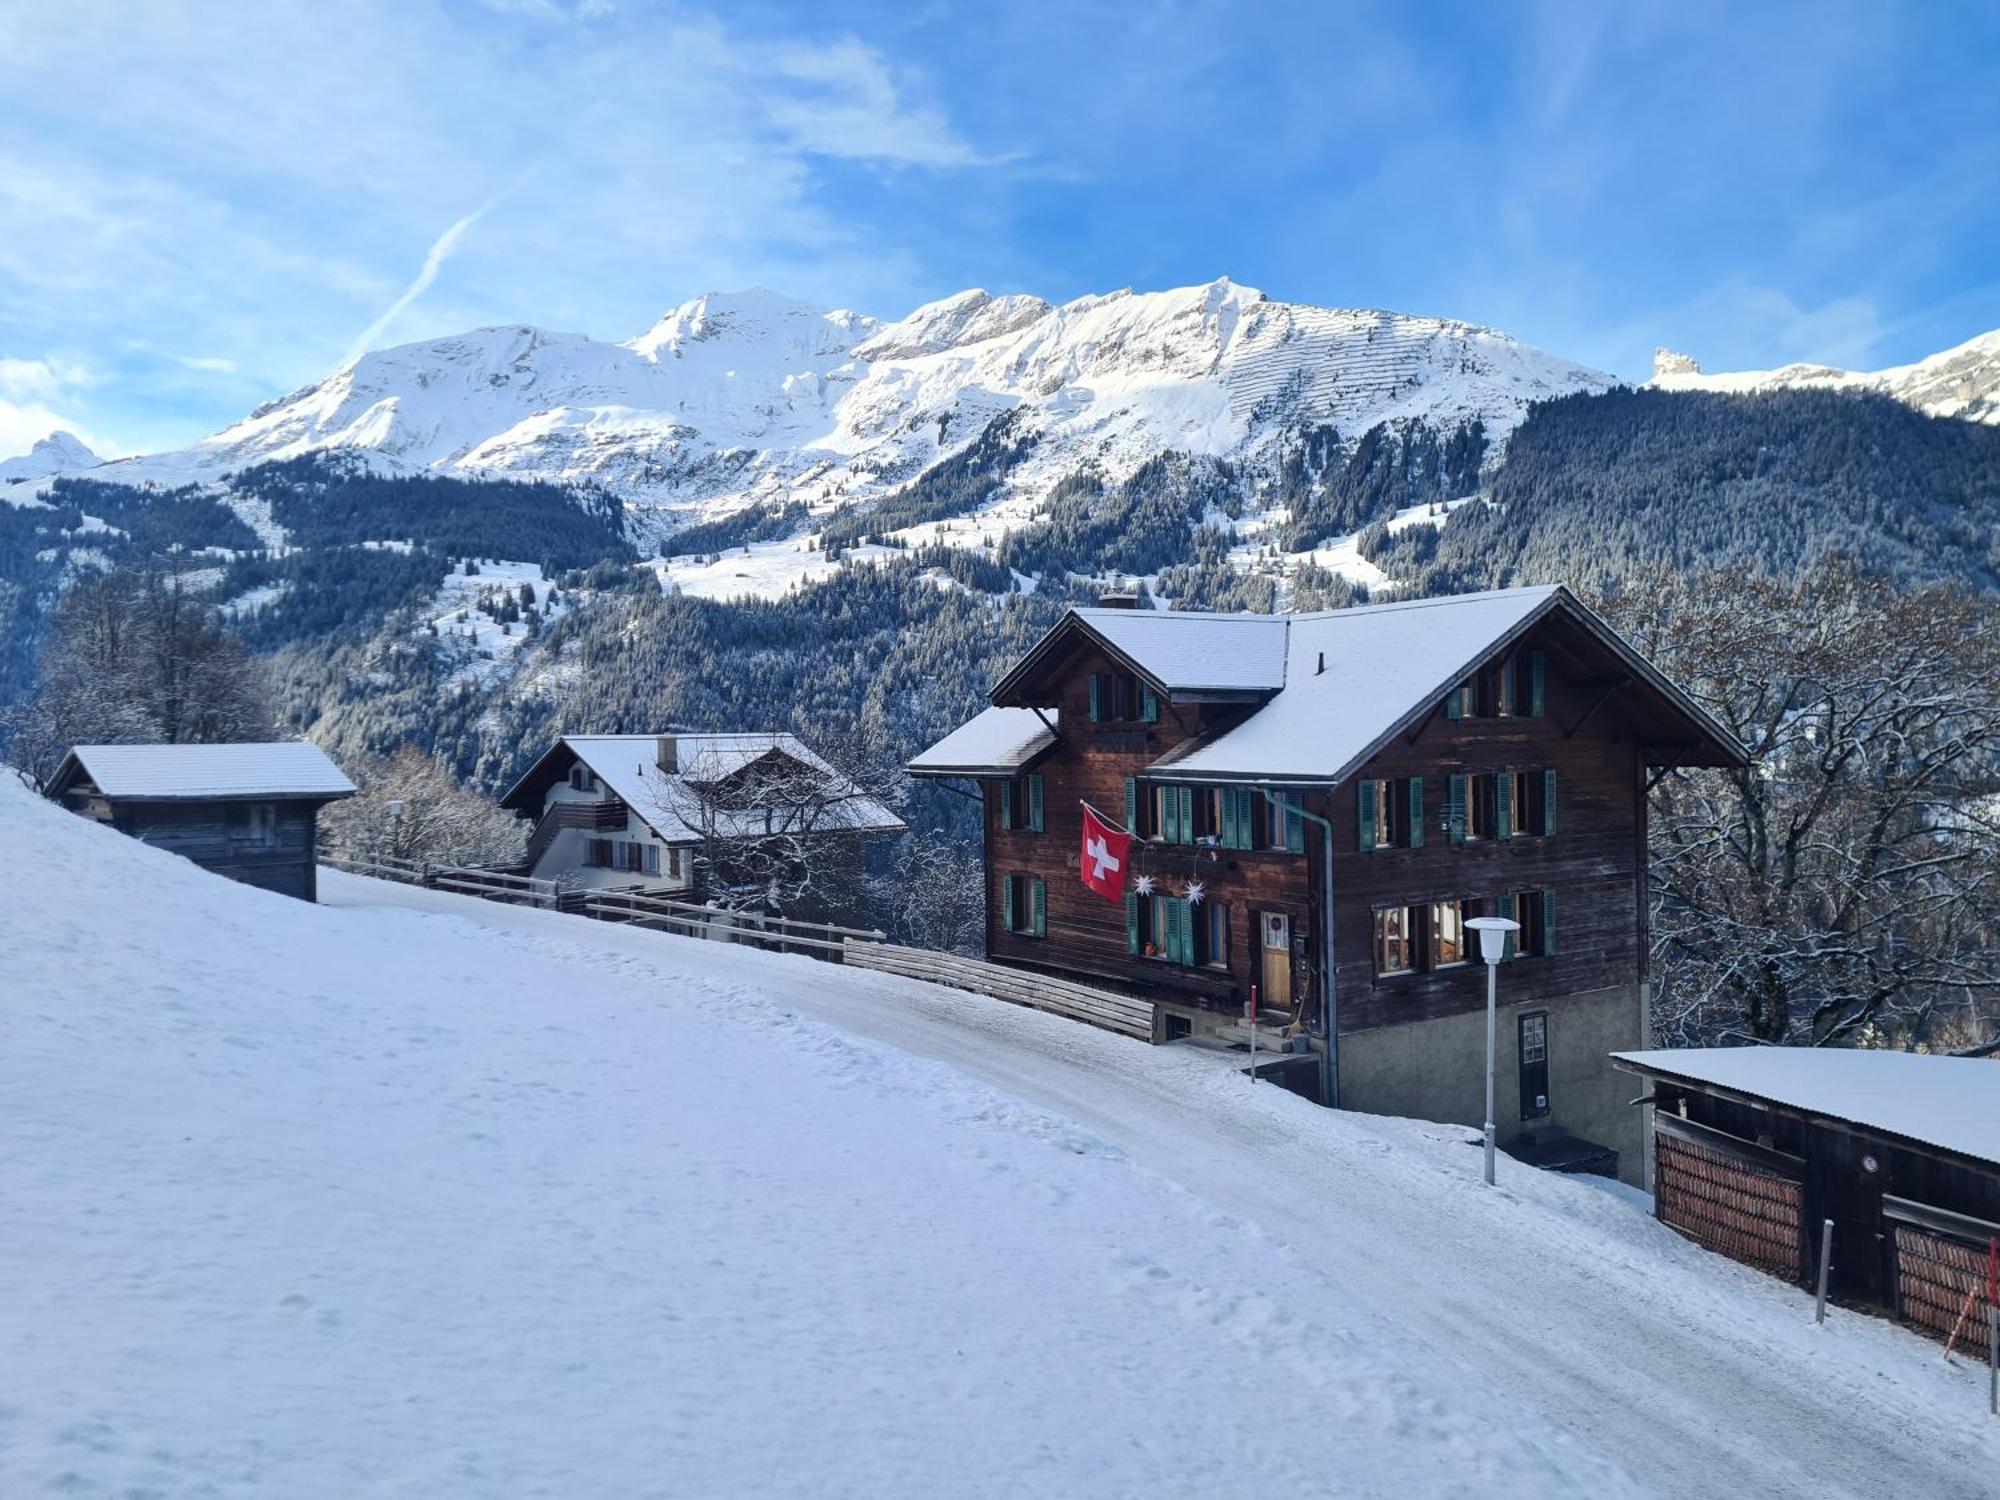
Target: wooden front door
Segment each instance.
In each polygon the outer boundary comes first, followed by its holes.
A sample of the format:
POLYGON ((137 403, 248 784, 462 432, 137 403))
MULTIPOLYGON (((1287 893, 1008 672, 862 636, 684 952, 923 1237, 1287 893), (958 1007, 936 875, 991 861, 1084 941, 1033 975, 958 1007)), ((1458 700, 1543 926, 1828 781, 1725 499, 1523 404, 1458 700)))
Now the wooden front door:
POLYGON ((1261 964, 1260 977, 1262 1003, 1265 1008, 1291 1013, 1293 1009, 1291 940, 1289 916, 1284 912, 1264 911, 1259 914, 1261 964))

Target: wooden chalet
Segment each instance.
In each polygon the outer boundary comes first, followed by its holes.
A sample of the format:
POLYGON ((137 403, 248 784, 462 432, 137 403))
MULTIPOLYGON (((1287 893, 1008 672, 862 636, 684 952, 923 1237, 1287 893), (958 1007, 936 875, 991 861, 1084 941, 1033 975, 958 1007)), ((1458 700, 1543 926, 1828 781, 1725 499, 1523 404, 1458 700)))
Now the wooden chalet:
POLYGON ((316 820, 320 806, 355 794, 356 787, 318 747, 306 742, 234 744, 78 745, 68 751, 47 788, 48 795, 76 812, 108 824, 136 838, 184 856, 219 875, 310 901, 316 899, 316 820))
POLYGON ((983 798, 989 958, 1144 996, 1155 1004, 1160 1038, 1236 1033, 1253 992, 1271 1043, 1312 1052, 1310 1092, 1343 1107, 1475 1124, 1482 1114, 1484 980, 1465 921, 1481 913, 1513 916, 1523 929, 1503 973, 1503 1140, 1566 1132, 1621 1152, 1627 1176, 1638 1173, 1639 1124, 1606 1054, 1647 1040, 1645 814, 1648 775, 1659 767, 1741 765, 1742 747, 1565 589, 1545 586, 1285 617, 1104 608, 1072 610, 992 689, 990 708, 910 763, 912 775, 974 779, 983 798), (1077 876, 1083 803, 1136 834, 1122 904, 1098 897, 1077 876))
POLYGON ((1615 1065, 1644 1081, 1653 1118, 1655 1203, 1658 1218, 1706 1247, 1805 1286, 1815 1284, 1824 1223, 1832 1220, 1829 1290, 1836 1299, 1889 1310, 1940 1339, 1958 1335, 1984 1357, 1988 1259, 2000 1254, 2000 1063, 1989 1060, 1858 1049, 1756 1047, 1637 1051, 1618 1054, 1615 1065))

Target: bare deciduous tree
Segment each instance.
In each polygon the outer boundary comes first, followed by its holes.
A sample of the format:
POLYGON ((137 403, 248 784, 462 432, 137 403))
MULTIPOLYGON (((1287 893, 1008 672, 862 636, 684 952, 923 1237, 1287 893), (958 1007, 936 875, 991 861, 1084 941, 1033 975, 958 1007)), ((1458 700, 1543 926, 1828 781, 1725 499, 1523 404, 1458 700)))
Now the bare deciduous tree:
POLYGON ((876 910, 883 912, 898 938, 915 946, 978 957, 983 955, 985 883, 978 842, 935 832, 907 835, 898 848, 894 869, 876 903, 876 910))
POLYGON ((1627 589, 1605 609, 1635 643, 1658 660, 1753 754, 1747 770, 1678 772, 1663 778, 1651 803, 1656 1027, 1662 1041, 1684 1045, 1730 1039, 1814 1044, 1922 1038, 1934 1010, 1962 1017, 2000 998, 2000 672, 2000 604, 1949 584, 1899 590, 1836 559, 1792 583, 1738 573, 1658 578, 1627 589))
POLYGON ((478 866, 514 863, 523 857, 526 838, 521 820, 495 806, 490 800, 458 784, 440 764, 407 745, 386 758, 346 766, 360 789, 355 797, 329 804, 320 815, 321 832, 329 845, 349 855, 432 863, 478 866))
POLYGON ((70 745, 93 743, 211 743, 269 738, 276 730, 264 666, 222 628, 214 607, 189 596, 179 575, 149 571, 89 575, 76 581, 56 608, 52 636, 39 661, 37 691, 5 716, 4 732, 12 760, 35 785, 44 786, 70 745))

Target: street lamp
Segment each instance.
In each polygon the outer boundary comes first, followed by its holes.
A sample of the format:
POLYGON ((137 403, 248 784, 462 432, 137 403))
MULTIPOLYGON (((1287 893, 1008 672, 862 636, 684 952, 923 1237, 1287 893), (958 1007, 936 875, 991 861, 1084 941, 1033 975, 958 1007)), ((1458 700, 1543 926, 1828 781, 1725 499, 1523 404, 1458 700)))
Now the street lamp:
POLYGON ((1495 1071, 1497 992, 1497 968, 1504 958, 1508 938, 1520 929, 1515 920, 1498 917, 1478 917, 1469 920, 1465 925, 1478 933, 1481 957, 1486 967, 1487 983, 1485 1106, 1484 1137, 1484 1180, 1489 1187, 1495 1183, 1495 1071))

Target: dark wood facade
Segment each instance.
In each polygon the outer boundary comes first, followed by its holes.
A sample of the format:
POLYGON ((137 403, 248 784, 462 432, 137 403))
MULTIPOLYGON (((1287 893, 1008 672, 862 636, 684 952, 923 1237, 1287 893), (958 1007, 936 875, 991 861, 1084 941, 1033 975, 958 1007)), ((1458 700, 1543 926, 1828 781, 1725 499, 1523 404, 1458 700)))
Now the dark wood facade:
MULTIPOLYGON (((1519 956, 1505 976, 1512 1001, 1564 998, 1644 979, 1644 759, 1640 739, 1603 665, 1580 652, 1572 635, 1550 626, 1508 645, 1506 658, 1541 660, 1541 714, 1450 717, 1443 696, 1408 730, 1333 787, 1299 788, 1299 806, 1332 819, 1337 1015, 1341 1033, 1423 1021, 1483 1007, 1483 975, 1476 961, 1402 974, 1377 974, 1375 911, 1458 900, 1466 916, 1500 910, 1503 898, 1553 891, 1554 952, 1519 956), (1519 836, 1454 839, 1448 815, 1453 777, 1525 772, 1539 791, 1554 772, 1554 812, 1519 836), (1361 782, 1421 778, 1421 843, 1416 847, 1363 847, 1361 782)), ((984 787, 988 890, 988 953, 993 959, 1116 984, 1172 1005, 1237 1013, 1264 976, 1261 916, 1282 914, 1292 939, 1291 995, 1260 995, 1265 1008, 1298 1010, 1318 1024, 1322 830, 1311 824, 1289 849, 1206 847, 1151 838, 1134 854, 1133 874, 1152 874, 1174 891, 1196 878, 1227 912, 1227 954, 1222 964, 1189 965, 1131 950, 1127 911, 1082 886, 1077 871, 1083 801, 1123 822, 1129 778, 1138 782, 1141 834, 1153 834, 1147 769, 1178 744, 1245 718, 1256 704, 1160 700, 1156 722, 1093 722, 1089 682, 1120 671, 1120 664, 1082 638, 1052 664, 1046 696, 1060 739, 1007 793, 996 778, 984 787), (1042 880, 1045 916, 1041 933, 1007 930, 1004 882, 1015 874, 1042 880), (1041 777, 1042 829, 1006 827, 1002 804, 1024 805, 1027 776, 1041 777)), ((1259 844, 1268 844, 1266 801, 1258 791, 1252 829, 1259 844)))
POLYGON ((65 805, 144 842, 183 856, 211 872, 257 887, 309 901, 316 900, 316 819, 325 798, 287 799, 276 798, 151 801, 136 799, 107 799, 86 782, 62 793, 65 805))

